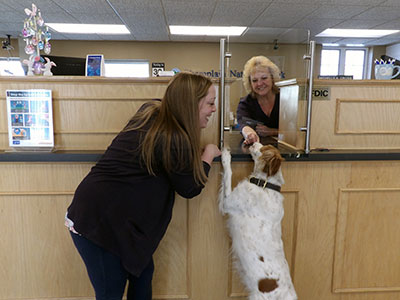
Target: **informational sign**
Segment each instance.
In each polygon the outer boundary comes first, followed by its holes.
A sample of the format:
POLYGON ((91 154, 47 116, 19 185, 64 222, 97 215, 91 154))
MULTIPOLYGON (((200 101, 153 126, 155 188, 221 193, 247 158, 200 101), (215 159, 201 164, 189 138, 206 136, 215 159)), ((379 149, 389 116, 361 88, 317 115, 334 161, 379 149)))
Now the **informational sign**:
POLYGON ((165 71, 165 63, 152 63, 152 77, 156 77, 159 76, 159 72, 161 71, 165 71))
MULTIPOLYGON (((312 100, 330 100, 331 91, 329 86, 325 87, 321 86, 314 86, 312 90, 312 100)), ((299 90, 300 96, 300 100, 305 100, 307 99, 306 94, 307 96, 307 91, 305 86, 300 86, 300 92, 299 90)))
POLYGON ((104 76, 104 56, 100 54, 88 54, 86 58, 86 70, 85 75, 88 76, 104 76))
POLYGON ((6 90, 9 142, 9 146, 15 149, 26 150, 32 149, 51 150, 54 146, 54 133, 53 126, 52 103, 52 90, 34 89, 32 90, 6 90))

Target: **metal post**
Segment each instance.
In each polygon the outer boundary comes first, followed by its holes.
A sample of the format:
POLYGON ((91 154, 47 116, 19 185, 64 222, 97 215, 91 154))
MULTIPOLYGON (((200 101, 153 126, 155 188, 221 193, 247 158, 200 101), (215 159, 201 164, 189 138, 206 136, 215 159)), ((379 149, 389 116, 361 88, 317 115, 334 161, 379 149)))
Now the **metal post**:
POLYGON ((306 126, 307 127, 299 129, 302 131, 306 131, 305 144, 305 153, 308 154, 310 153, 310 141, 311 125, 312 103, 313 81, 314 59, 315 45, 315 41, 310 41, 310 50, 309 55, 306 55, 302 58, 309 60, 310 60, 309 66, 308 79, 308 83, 307 104, 307 115, 306 126))
POLYGON ((224 146, 224 130, 225 108, 225 43, 226 39, 221 37, 220 42, 220 76, 219 89, 219 93, 220 121, 220 139, 219 144, 221 150, 224 146))

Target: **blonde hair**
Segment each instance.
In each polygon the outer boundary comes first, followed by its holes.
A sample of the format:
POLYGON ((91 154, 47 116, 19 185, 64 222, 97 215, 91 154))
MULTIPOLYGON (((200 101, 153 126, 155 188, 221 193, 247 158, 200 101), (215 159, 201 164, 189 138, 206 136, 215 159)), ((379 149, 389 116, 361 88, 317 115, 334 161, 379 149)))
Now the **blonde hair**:
POLYGON ((256 95, 252 89, 250 76, 257 70, 263 69, 268 70, 272 77, 273 87, 272 85, 272 90, 276 95, 279 91, 279 88, 274 83, 280 80, 280 71, 278 67, 270 60, 264 56, 254 56, 246 62, 243 72, 243 84, 248 94, 249 92, 254 99, 256 95))
POLYGON ((168 86, 161 102, 155 102, 136 114, 132 119, 132 125, 124 130, 133 130, 140 129, 151 120, 149 128, 145 134, 141 144, 141 156, 150 174, 155 175, 154 169, 156 162, 160 160, 156 155, 156 148, 161 151, 162 155, 161 159, 163 166, 167 172, 187 170, 188 166, 193 168, 193 175, 196 182, 204 184, 207 179, 201 158, 200 140, 199 105, 200 100, 206 96, 212 83, 210 79, 202 75, 185 72, 177 74, 170 82, 168 86))

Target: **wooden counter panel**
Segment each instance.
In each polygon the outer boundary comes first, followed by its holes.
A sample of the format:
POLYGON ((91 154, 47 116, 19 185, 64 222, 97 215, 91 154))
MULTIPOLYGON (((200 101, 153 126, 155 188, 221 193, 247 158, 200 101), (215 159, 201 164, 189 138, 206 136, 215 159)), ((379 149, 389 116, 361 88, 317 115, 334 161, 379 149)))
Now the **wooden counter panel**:
POLYGON ((313 106, 311 136, 311 148, 346 149, 400 149, 400 125, 396 116, 400 111, 398 96, 400 92, 400 86, 395 85, 387 86, 332 86, 331 91, 330 100, 313 101, 313 106))
POLYGON ((1 228, 0 251, 0 258, 3 272, 0 272, 0 299, 61 299, 69 297, 93 297, 93 293, 83 262, 76 251, 72 251, 74 247, 68 231, 63 224, 63 217, 73 195, 57 192, 38 194, 31 192, 25 192, 21 194, 0 194, 0 224, 1 228))
MULTIPOLYGON (((400 85, 395 81, 349 81, 315 80, 314 89, 323 89, 328 92, 327 97, 317 99, 313 96, 312 109, 310 143, 310 149, 322 148, 333 149, 400 149, 400 125, 398 116, 400 112, 400 85)), ((304 90, 304 85, 299 86, 297 82, 281 87, 281 114, 279 139, 299 149, 304 149, 305 143, 305 135, 299 129, 306 126, 306 109, 307 102, 303 100, 300 90, 304 90), (297 108, 290 103, 298 101, 297 108), (298 93, 293 92, 296 88, 300 88, 298 93)))
MULTIPOLYGON (((65 81, 56 80, 52 81, 29 81, 23 80, 19 82, 0 81, 0 111, 6 116, 6 102, 5 93, 6 89, 52 89, 53 96, 54 141, 56 150, 105 150, 113 138, 120 132, 142 104, 156 98, 162 99, 169 80, 149 80, 145 81, 123 80, 89 80, 84 77, 81 81, 77 80, 65 81)), ((208 126, 202 133, 203 144, 213 143, 217 144, 219 140, 219 117, 216 111, 209 120, 208 126)), ((8 141, 8 135, 7 118, 0 118, 0 150, 9 150, 8 141)), ((229 97, 229 86, 226 86, 226 92, 229 97)), ((215 84, 217 96, 219 85, 215 84)), ((219 107, 218 99, 216 99, 216 107, 219 107)))
MULTIPOLYGON (((90 169, 93 164, 85 163, 0 163, 0 170, 0 250, 0 258, 3 267, 0 272, 0 299, 10 300, 21 299, 93 299, 93 292, 84 265, 75 248, 64 224, 65 212, 72 199, 75 188, 90 169)), ((199 196, 189 200, 177 196, 172 220, 166 234, 154 256, 156 270, 154 275, 153 294, 156 299, 223 299, 226 289, 216 288, 224 281, 221 277, 221 271, 225 265, 225 257, 228 247, 223 248, 225 235, 222 218, 217 209, 217 199, 219 184, 219 165, 215 164, 209 176, 210 182, 199 196)))
MULTIPOLYGON (((85 77, 80 80, 34 80, 30 81, 25 78, 13 81, 0 81, 0 111, 6 115, 6 104, 5 91, 12 89, 18 90, 33 89, 52 89, 55 148, 59 150, 105 150, 112 138, 108 135, 115 136, 125 125, 143 103, 156 98, 162 99, 169 80, 152 81, 152 80, 142 81, 110 79, 89 80, 85 77)), ((3 117, 0 121, 0 150, 9 149, 8 138, 7 119, 3 117)))
POLYGON ((400 100, 371 100, 355 99, 351 100, 347 99, 337 99, 336 111, 335 130, 335 134, 400 134, 400 123, 399 119, 400 111, 400 100))
POLYGON ((334 269, 333 278, 333 288, 335 293, 380 292, 400 291, 400 262, 398 255, 400 244, 400 238, 398 231, 400 224, 400 188, 366 188, 362 189, 341 189, 339 196, 334 269), (382 246, 386 247, 384 252, 382 246))

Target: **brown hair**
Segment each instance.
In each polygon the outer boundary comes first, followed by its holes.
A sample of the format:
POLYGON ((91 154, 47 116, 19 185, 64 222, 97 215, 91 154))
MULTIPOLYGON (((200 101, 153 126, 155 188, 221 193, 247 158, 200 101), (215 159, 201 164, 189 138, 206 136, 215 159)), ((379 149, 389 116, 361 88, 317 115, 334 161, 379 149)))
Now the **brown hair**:
POLYGON ((206 96, 212 83, 210 79, 202 75, 185 72, 176 74, 170 82, 163 97, 162 101, 148 106, 142 111, 137 113, 133 118, 132 125, 125 130, 133 130, 142 128, 150 119, 154 119, 145 135, 141 144, 141 156, 150 174, 154 174, 154 168, 156 164, 155 149, 162 149, 162 155, 161 159, 163 166, 168 172, 186 169, 190 166, 193 170, 193 175, 196 182, 204 184, 206 181, 206 176, 201 158, 200 139, 199 110, 199 101, 206 96))
POLYGON ((263 146, 260 150, 261 154, 261 159, 265 162, 265 166, 263 170, 267 175, 268 176, 272 176, 277 173, 279 169, 281 166, 282 161, 284 161, 284 159, 280 154, 279 150, 274 147, 275 146, 269 145, 265 145, 267 146, 263 146))
POLYGON ((272 85, 272 90, 276 95, 279 91, 279 88, 274 83, 280 80, 280 71, 278 67, 270 60, 264 56, 254 56, 246 62, 243 72, 243 84, 248 94, 249 92, 254 99, 256 95, 255 95, 251 85, 251 80, 250 76, 257 70, 263 69, 268 70, 272 77, 273 87, 272 85))

